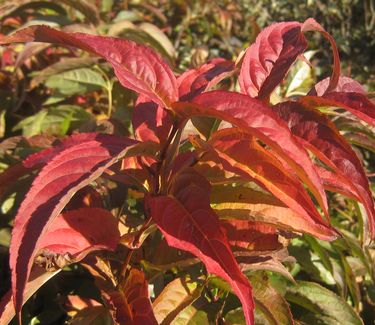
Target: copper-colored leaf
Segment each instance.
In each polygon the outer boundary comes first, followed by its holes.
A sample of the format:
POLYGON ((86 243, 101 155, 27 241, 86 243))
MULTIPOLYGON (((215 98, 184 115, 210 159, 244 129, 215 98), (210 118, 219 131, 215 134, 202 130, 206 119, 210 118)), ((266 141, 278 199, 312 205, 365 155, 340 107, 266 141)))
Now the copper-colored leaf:
MULTIPOLYGON (((329 227, 329 224, 325 223, 316 209, 310 197, 299 180, 288 173, 280 162, 268 151, 258 144, 251 135, 241 133, 238 129, 234 128, 219 130, 211 138, 208 144, 200 142, 202 147, 206 147, 206 150, 210 150, 213 155, 214 161, 222 163, 224 169, 256 182, 258 184, 273 194, 281 201, 297 213, 309 220, 323 224, 329 227)), ((205 161, 210 157, 204 157, 205 161)))
POLYGON ((153 313, 151 302, 149 298, 148 285, 143 272, 133 268, 130 272, 125 282, 120 285, 118 291, 112 291, 107 296, 107 303, 109 303, 111 307, 110 311, 115 322, 120 325, 124 324, 135 325, 141 325, 145 324, 156 325, 158 324, 153 313))
POLYGON ((260 222, 275 226, 275 228, 291 232, 307 233, 324 240, 332 240, 338 236, 334 229, 323 225, 294 212, 285 206, 281 201, 267 193, 243 186, 219 185, 221 186, 214 186, 211 196, 211 202, 217 214, 223 219, 240 219, 260 222))
POLYGON ((294 169, 299 176, 309 187, 322 208, 326 215, 328 216, 326 196, 320 179, 306 151, 292 134, 283 120, 278 117, 269 107, 259 100, 251 98, 245 95, 224 91, 213 91, 199 95, 193 99, 193 103, 175 103, 172 108, 179 114, 186 117, 199 116, 203 115, 216 117, 229 122, 237 126, 244 132, 252 134, 268 145, 283 159, 294 169))
POLYGON ((302 23, 296 22, 284 22, 272 24, 259 33, 255 42, 247 50, 244 57, 239 78, 241 92, 268 102, 268 100, 273 90, 281 83, 289 69, 298 57, 303 54, 307 46, 307 42, 303 32, 310 31, 319 31, 330 43, 333 51, 334 61, 334 65, 332 75, 326 91, 332 91, 337 85, 340 74, 340 62, 337 47, 331 35, 325 31, 323 27, 311 18, 302 23))
POLYGON ((199 286, 197 282, 193 281, 187 277, 181 277, 183 278, 178 278, 168 283, 153 303, 153 308, 155 316, 159 324, 165 325, 170 324, 177 315, 183 309, 189 305, 198 298, 200 293, 202 289, 202 286, 199 286))

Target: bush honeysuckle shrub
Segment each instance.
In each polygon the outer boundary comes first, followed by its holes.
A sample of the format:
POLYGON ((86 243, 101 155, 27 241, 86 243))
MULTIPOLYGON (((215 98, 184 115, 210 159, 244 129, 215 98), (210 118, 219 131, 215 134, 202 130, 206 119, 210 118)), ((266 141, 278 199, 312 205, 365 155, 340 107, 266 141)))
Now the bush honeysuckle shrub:
MULTIPOLYGON (((285 298, 255 271, 268 270, 294 281, 284 264, 289 239, 306 233, 321 240, 331 241, 341 236, 340 230, 331 225, 326 191, 339 193, 363 205, 363 240, 365 244, 375 236, 375 208, 368 180, 360 159, 330 118, 346 110, 352 120, 370 127, 375 126, 375 108, 360 84, 340 74, 340 60, 334 40, 315 20, 309 19, 303 23, 293 22, 276 23, 264 29, 236 63, 219 58, 176 76, 168 65, 152 49, 129 40, 81 33, 68 33, 40 25, 28 27, 1 39, 1 45, 22 42, 45 42, 86 51, 109 62, 122 86, 138 93, 132 116, 134 135, 130 137, 97 133, 77 133, 63 139, 53 146, 27 157, 22 164, 10 167, 1 176, 4 184, 36 172, 35 178, 15 217, 10 249, 11 290, 2 300, 1 324, 6 324, 17 314, 20 323, 23 303, 42 285, 67 265, 78 263, 92 274, 102 297, 102 303, 85 305, 92 315, 106 315, 115 324, 169 324, 193 317, 194 310, 211 309, 209 322, 241 323, 254 324, 254 314, 276 324, 294 324, 293 317, 285 298), (333 67, 331 76, 319 82, 304 96, 294 96, 275 102, 272 95, 297 59, 306 60, 303 55, 307 48, 306 33, 318 31, 330 42, 333 51, 333 67), (114 208, 98 189, 103 187, 122 200, 117 216, 113 212, 114 208), (225 89, 222 80, 238 79, 239 91, 225 89), (125 198, 131 196, 138 204, 137 213, 132 213, 125 198), (157 289, 157 276, 167 272, 169 281, 157 289), (152 302, 149 293, 149 283, 154 287, 152 302), (159 265, 155 266, 155 256, 159 254, 159 265)), ((361 324, 359 316, 344 300, 330 292, 329 299, 341 304, 346 323, 361 324)), ((309 284, 300 282, 301 291, 308 289, 309 284)))

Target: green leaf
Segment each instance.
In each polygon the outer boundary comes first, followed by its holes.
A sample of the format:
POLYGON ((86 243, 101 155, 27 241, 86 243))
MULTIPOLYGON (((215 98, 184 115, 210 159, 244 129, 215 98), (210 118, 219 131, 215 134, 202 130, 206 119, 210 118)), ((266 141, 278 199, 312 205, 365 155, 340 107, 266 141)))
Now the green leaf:
POLYGON ((307 311, 302 317, 302 322, 305 318, 311 320, 306 324, 316 324, 335 325, 339 324, 362 325, 363 323, 361 319, 351 306, 346 301, 329 290, 316 283, 302 281, 298 281, 296 285, 291 285, 288 289, 287 287, 286 299, 290 302, 305 308, 307 311), (310 322, 313 318, 314 322, 310 322))
POLYGON ((100 73, 88 68, 81 68, 63 72, 57 75, 52 75, 45 81, 45 85, 50 88, 57 90, 61 94, 69 96, 76 94, 80 94, 95 91, 107 87, 107 83, 103 77, 100 73))
POLYGON ((36 114, 23 120, 12 129, 15 131, 22 130, 23 135, 28 137, 39 134, 44 133, 56 135, 65 135, 70 130, 78 128, 83 123, 93 118, 93 116, 80 107, 73 105, 59 105, 61 106, 52 107, 48 109, 43 109, 36 114))
MULTIPOLYGON (((312 87, 314 82, 313 75, 313 69, 305 62, 300 60, 292 67, 287 79, 288 85, 286 92, 286 97, 289 97, 299 95, 306 95, 312 87)), ((304 53, 304 57, 309 60, 315 55, 317 51, 308 51, 304 53)))
POLYGON ((319 257, 322 263, 326 269, 333 273, 333 267, 328 253, 320 244, 318 240, 310 236, 306 235, 305 234, 305 239, 312 249, 319 257))
POLYGON ((23 135, 28 137, 39 134, 41 133, 42 129, 43 120, 45 119, 48 113, 48 111, 44 109, 35 114, 24 119, 16 125, 13 129, 13 131, 22 130, 23 135))

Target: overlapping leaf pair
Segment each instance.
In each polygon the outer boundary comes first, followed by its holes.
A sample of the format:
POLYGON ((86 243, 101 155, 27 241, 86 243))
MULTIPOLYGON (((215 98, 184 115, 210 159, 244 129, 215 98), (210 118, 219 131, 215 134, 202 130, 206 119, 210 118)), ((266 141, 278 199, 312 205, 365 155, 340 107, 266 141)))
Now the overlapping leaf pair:
MULTIPOLYGON (((222 79, 235 76, 238 71, 233 62, 218 59, 176 77, 168 65, 151 49, 128 40, 77 33, 66 33, 43 26, 29 27, 1 40, 1 44, 37 41, 78 48, 103 58, 111 64, 121 85, 140 94, 132 114, 136 140, 101 134, 82 134, 71 136, 54 147, 30 156, 24 163, 23 173, 29 168, 41 168, 16 216, 10 250, 13 301, 16 312, 19 316, 35 257, 48 253, 61 258, 65 253, 70 263, 81 260, 90 250, 102 248, 114 250, 119 240, 116 222, 112 215, 101 207, 88 207, 61 214, 73 195, 104 175, 113 175, 117 162, 122 161, 122 175, 126 174, 128 165, 142 171, 142 178, 133 185, 143 184, 145 191, 145 231, 154 221, 170 246, 187 251, 200 259, 208 272, 226 280, 240 300, 247 324, 254 324, 254 304, 250 282, 241 271, 234 254, 238 249, 275 250, 279 248, 278 233, 306 233, 325 240, 334 240, 340 233, 330 225, 325 190, 336 191, 361 202, 366 210, 372 238, 375 233, 375 210, 367 178, 358 157, 328 117, 317 109, 322 106, 337 107, 345 109, 371 125, 375 124, 375 107, 355 81, 341 76, 338 52, 331 36, 311 18, 304 23, 292 22, 274 24, 262 31, 244 55, 238 77, 241 93, 224 90, 212 90, 222 79), (321 32, 331 43, 334 55, 333 75, 317 84, 309 95, 272 105, 269 101, 274 90, 284 79, 291 66, 306 51, 307 43, 304 33, 313 30, 321 32), (184 127, 190 118, 203 137, 192 135, 187 138, 191 144, 190 151, 181 152, 180 147, 184 127), (60 235, 78 239, 73 243, 59 244, 60 235), (230 123, 231 127, 216 131, 220 120, 230 123), (269 239, 267 245, 260 244, 257 237, 269 239), (324 217, 315 205, 310 193, 319 205, 324 217), (312 161, 307 150, 311 151, 317 159, 312 161), (251 182, 257 184, 257 188, 247 186, 251 182), (80 225, 89 221, 90 228, 80 225), (103 237, 103 230, 112 237, 103 237)), ((147 283, 139 271, 132 270, 126 283, 100 288, 106 301, 113 307, 115 321, 156 323, 146 289, 147 283), (142 291, 140 302, 131 296, 142 291)))

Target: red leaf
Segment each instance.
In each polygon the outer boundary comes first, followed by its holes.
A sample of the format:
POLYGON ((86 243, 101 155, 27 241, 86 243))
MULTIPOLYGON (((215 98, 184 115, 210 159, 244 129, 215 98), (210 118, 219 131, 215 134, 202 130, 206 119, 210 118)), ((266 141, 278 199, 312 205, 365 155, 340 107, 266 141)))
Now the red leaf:
POLYGON ((287 122, 293 134, 300 138, 303 144, 314 153, 337 174, 342 178, 336 180, 336 182, 343 181, 356 193, 365 207, 369 216, 372 235, 375 235, 375 210, 369 183, 360 161, 353 150, 329 119, 317 110, 305 108, 299 102, 284 102, 273 107, 277 114, 287 122))
MULTIPOLYGON (((270 192, 287 206, 310 222, 319 224, 327 229, 327 231, 333 234, 328 223, 324 221, 316 209, 310 197, 300 182, 289 174, 275 157, 256 142, 254 138, 247 134, 242 133, 237 129, 233 128, 220 130, 212 136, 206 149, 211 151, 215 150, 217 154, 215 160, 221 163, 226 170, 250 179, 270 192)), ((205 144, 200 144, 203 148, 205 144)))
POLYGON ((134 325, 141 325, 145 324, 150 325, 158 325, 152 309, 152 305, 149 298, 148 288, 148 284, 142 271, 132 268, 125 283, 120 285, 119 291, 114 291, 109 293, 106 300, 111 305, 112 309, 111 311, 113 319, 119 324, 134 325))
MULTIPOLYGON (((367 94, 363 86, 355 80, 348 77, 342 76, 340 76, 338 83, 336 87, 333 91, 338 92, 354 92, 363 94, 367 94)), ((317 96, 323 96, 327 91, 328 87, 330 83, 330 77, 328 77, 317 83, 314 87, 309 93, 308 95, 317 96)))
POLYGON ((239 220, 234 219, 230 220, 221 221, 222 226, 226 231, 226 235, 231 246, 243 248, 250 250, 255 250, 259 251, 280 249, 282 246, 278 240, 278 236, 276 232, 276 228, 262 223, 245 220, 239 220))
POLYGON ((203 65, 198 68, 189 70, 187 71, 177 78, 177 82, 178 84, 180 101, 186 101, 190 100, 195 96, 209 89, 215 85, 219 82, 229 74, 234 71, 234 63, 231 61, 219 58, 220 59, 215 59, 203 65))
POLYGON ((212 91, 197 96, 192 103, 175 103, 172 108, 179 114, 186 117, 206 115, 218 118, 229 122, 235 125, 245 132, 256 136, 263 142, 268 145, 279 155, 292 166, 302 180, 308 185, 327 216, 327 203, 325 193, 319 177, 306 151, 298 142, 291 133, 286 124, 267 106, 262 102, 244 95, 225 91, 212 91))
POLYGON ((347 110, 369 124, 375 127, 375 104, 367 98, 364 94, 353 92, 332 92, 326 94, 322 97, 312 96, 307 96, 299 98, 299 102, 308 107, 320 107, 324 106, 339 107, 347 110))
POLYGON ((4 44, 20 42, 38 42, 57 43, 61 45, 76 47, 95 54, 104 58, 113 66, 116 75, 123 86, 145 95, 153 101, 164 107, 170 107, 170 104, 178 100, 178 94, 177 83, 172 71, 164 61, 151 49, 145 46, 137 44, 131 41, 117 38, 98 36, 80 33, 67 33, 56 30, 46 26, 31 26, 2 39, 0 44, 4 44))
POLYGON ((118 223, 115 217, 107 210, 99 208, 81 208, 83 209, 73 210, 62 214, 57 217, 39 241, 38 249, 44 253, 51 253, 63 255, 67 253, 74 262, 78 261, 85 257, 90 252, 103 249, 108 250, 115 250, 120 238, 120 234, 118 228, 118 223))
POLYGON ((141 144, 137 145, 136 141, 120 137, 98 134, 94 139, 90 135, 87 140, 61 151, 57 148, 58 153, 41 171, 34 181, 31 188, 16 214, 10 249, 10 264, 12 272, 12 288, 14 296, 14 302, 17 313, 19 313, 22 305, 24 288, 27 281, 35 254, 41 237, 49 226, 58 215, 75 192, 86 186, 101 175, 106 169, 117 161, 121 156, 142 154, 145 149, 141 144))
POLYGON ((337 86, 339 82, 341 71, 340 64, 340 60, 338 50, 335 42, 333 38, 329 33, 325 31, 323 27, 313 19, 309 18, 303 23, 302 28, 302 32, 313 31, 317 31, 321 33, 330 43, 332 48, 333 54, 333 68, 331 76, 329 80, 329 83, 326 90, 328 92, 334 90, 337 86))
POLYGON ((132 116, 132 122, 134 131, 137 138, 142 141, 153 141, 159 143, 164 143, 168 136, 173 123, 172 119, 167 110, 158 105, 154 102, 151 101, 144 96, 140 95, 137 100, 132 116))
POLYGON ((243 60, 239 77, 241 92, 260 99, 268 101, 269 97, 278 84, 283 80, 290 67, 295 61, 305 50, 307 46, 307 42, 301 30, 302 24, 297 22, 283 22, 274 24, 266 28, 259 33, 255 42, 247 49, 243 60))
POLYGON ((166 196, 147 198, 146 202, 146 206, 150 209, 151 215, 162 232, 170 246, 190 252, 199 258, 205 265, 208 272, 220 276, 230 284, 242 303, 247 324, 253 324, 254 320, 253 312, 254 308, 251 286, 247 279, 241 272, 230 248, 225 234, 221 228, 218 217, 210 207, 209 200, 209 191, 210 185, 203 177, 190 169, 182 175, 182 179, 178 179, 174 186, 174 194, 176 198, 170 196, 166 196), (186 187, 182 184, 190 184, 186 187))

